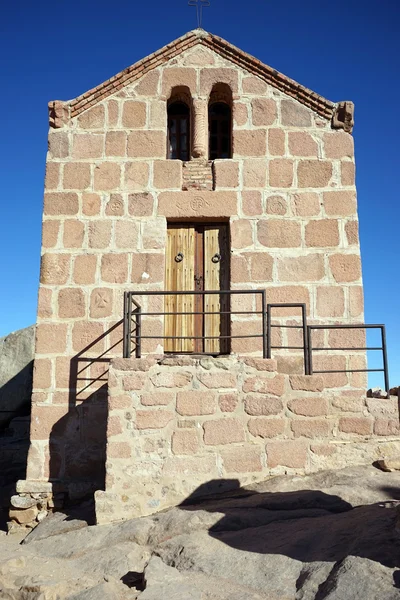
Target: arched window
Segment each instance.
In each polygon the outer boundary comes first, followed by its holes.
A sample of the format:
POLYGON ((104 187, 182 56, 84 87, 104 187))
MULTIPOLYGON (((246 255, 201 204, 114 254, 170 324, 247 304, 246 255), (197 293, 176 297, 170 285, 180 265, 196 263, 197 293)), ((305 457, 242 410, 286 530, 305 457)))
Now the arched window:
POLYGON ((188 161, 190 158, 190 110, 187 104, 181 101, 175 101, 168 105, 168 158, 173 159, 179 159, 183 161, 188 161))
POLYGON ((231 109, 229 105, 223 102, 214 102, 209 104, 208 118, 209 122, 209 160, 232 158, 231 145, 231 140, 232 122, 231 109))

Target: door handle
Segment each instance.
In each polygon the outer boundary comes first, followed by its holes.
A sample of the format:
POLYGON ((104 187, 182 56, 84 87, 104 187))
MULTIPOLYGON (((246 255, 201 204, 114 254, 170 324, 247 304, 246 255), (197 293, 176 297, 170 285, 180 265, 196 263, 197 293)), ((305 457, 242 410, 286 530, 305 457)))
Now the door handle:
POLYGON ((221 261, 221 255, 219 253, 215 253, 211 260, 212 260, 213 263, 217 263, 221 261))
POLYGON ((175 257, 175 262, 182 262, 182 261, 184 257, 183 253, 179 252, 175 257))

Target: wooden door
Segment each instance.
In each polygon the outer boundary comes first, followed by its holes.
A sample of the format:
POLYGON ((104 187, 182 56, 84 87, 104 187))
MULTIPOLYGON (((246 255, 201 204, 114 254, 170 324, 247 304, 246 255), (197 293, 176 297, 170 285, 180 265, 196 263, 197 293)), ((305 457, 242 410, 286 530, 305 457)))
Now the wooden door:
MULTIPOLYGON (((172 224, 168 226, 166 260, 166 291, 200 291, 229 289, 229 248, 228 227, 224 224, 172 224)), ((229 353, 229 339, 221 336, 229 336, 229 294, 206 294, 202 295, 182 294, 180 295, 166 295, 165 300, 165 312, 170 314, 165 315, 165 339, 164 347, 166 352, 180 353, 184 352, 218 354, 229 353), (169 339, 174 336, 192 338, 187 340, 169 339)))

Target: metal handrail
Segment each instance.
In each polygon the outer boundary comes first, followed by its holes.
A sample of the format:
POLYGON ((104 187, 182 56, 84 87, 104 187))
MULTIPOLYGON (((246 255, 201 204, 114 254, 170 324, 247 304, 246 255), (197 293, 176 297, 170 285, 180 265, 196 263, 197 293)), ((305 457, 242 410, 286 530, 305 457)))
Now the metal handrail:
MULTIPOLYGON (((189 340, 227 339, 262 338, 263 354, 263 358, 267 358, 267 337, 266 314, 266 289, 246 289, 244 290, 205 290, 197 291, 193 290, 185 291, 132 291, 124 293, 124 315, 123 354, 124 358, 128 358, 132 356, 131 342, 134 341, 135 345, 135 353, 137 358, 141 358, 141 341, 144 339, 170 339, 189 340), (209 336, 205 335, 199 336, 164 336, 166 335, 152 336, 142 335, 141 331, 142 325, 142 317, 146 316, 191 315, 200 315, 221 314, 227 314, 232 315, 239 314, 248 314, 261 315, 262 329, 262 333, 258 334, 240 335, 230 335, 209 336), (171 312, 143 312, 142 308, 132 296, 161 296, 198 295, 202 296, 209 295, 223 295, 221 294, 236 295, 256 294, 261 296, 261 311, 235 311, 231 310, 227 311, 186 311, 170 313, 171 312), (132 322, 134 322, 134 335, 132 335, 132 322), (136 308, 132 311, 132 303, 136 308)), ((209 353, 195 352, 198 354, 207 354, 209 353)))
POLYGON ((306 375, 309 374, 308 355, 307 319, 306 312, 306 303, 267 303, 267 357, 271 359, 272 349, 295 349, 303 351, 304 363, 304 371, 306 375), (303 346, 299 347, 295 346, 272 346, 271 328, 288 328, 302 329, 303 346), (271 308, 301 308, 301 313, 302 321, 301 325, 284 325, 280 324, 274 325, 272 323, 271 308))
POLYGON ((328 325, 307 325, 307 332, 308 360, 309 370, 309 374, 341 373, 366 372, 384 372, 385 390, 388 396, 390 388, 389 383, 388 362, 387 358, 386 335, 385 325, 381 324, 330 324, 328 325), (346 351, 350 350, 357 351, 377 350, 382 351, 383 368, 378 369, 355 369, 333 370, 313 370, 313 351, 323 351, 346 351), (381 346, 373 347, 355 347, 351 348, 345 347, 312 347, 312 330, 323 329, 380 329, 381 333, 381 346))

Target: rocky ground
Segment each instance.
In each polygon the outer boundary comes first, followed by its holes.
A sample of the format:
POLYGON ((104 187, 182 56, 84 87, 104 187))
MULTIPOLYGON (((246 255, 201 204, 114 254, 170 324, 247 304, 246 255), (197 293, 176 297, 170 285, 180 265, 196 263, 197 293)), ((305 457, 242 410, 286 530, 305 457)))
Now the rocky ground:
POLYGON ((20 534, 0 534, 0 600, 262 600, 400 600, 400 472, 382 472, 371 466, 324 472, 305 477, 277 477, 246 490, 238 488, 235 492, 171 509, 157 515, 110 525, 90 526, 92 505, 87 504, 74 512, 53 514, 37 526, 24 540, 20 534))

